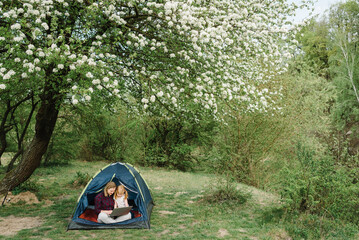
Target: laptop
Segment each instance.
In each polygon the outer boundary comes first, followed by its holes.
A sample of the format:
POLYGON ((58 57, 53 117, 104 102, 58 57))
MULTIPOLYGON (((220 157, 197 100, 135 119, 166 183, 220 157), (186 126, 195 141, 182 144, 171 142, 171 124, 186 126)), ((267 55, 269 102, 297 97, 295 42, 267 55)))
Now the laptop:
POLYGON ((110 213, 110 217, 116 217, 128 214, 132 208, 132 206, 128 206, 130 207, 114 208, 111 214, 110 213))

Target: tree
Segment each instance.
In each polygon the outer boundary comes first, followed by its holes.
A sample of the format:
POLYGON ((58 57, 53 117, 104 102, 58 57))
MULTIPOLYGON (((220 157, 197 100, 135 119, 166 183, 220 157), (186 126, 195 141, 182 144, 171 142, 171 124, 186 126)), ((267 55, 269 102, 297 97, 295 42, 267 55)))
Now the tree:
POLYGON ((260 84, 268 82, 276 75, 285 71, 285 59, 289 57, 293 47, 293 37, 297 29, 286 22, 286 18, 294 13, 297 6, 288 4, 284 1, 199 0, 175 1, 129 0, 54 0, 45 1, 35 0, 4 0, 0 4, 0 99, 12 99, 15 94, 32 94, 40 99, 39 106, 36 110, 36 120, 34 137, 22 156, 20 164, 3 178, 0 184, 0 193, 10 190, 31 176, 32 172, 38 167, 45 152, 53 132, 61 105, 66 104, 83 104, 91 99, 92 94, 99 96, 119 99, 129 106, 134 113, 146 111, 167 116, 173 115, 196 118, 204 112, 220 117, 217 102, 221 100, 234 100, 246 104, 248 110, 264 109, 271 101, 272 91, 259 88, 260 84))
POLYGON ((335 156, 337 161, 345 164, 357 154, 359 149, 359 141, 358 137, 359 130, 358 126, 359 112, 359 106, 358 55, 359 53, 357 47, 359 39, 357 35, 359 28, 358 16, 359 10, 359 2, 356 0, 350 0, 345 2, 336 4, 331 7, 328 17, 328 52, 330 52, 328 60, 331 79, 336 92, 335 96, 335 100, 329 110, 333 118, 333 132, 326 137, 329 147, 335 156))
POLYGON ((331 8, 330 17, 332 33, 332 37, 337 51, 341 58, 340 63, 344 68, 345 77, 349 82, 356 100, 359 104, 359 85, 358 76, 356 71, 358 63, 358 46, 359 38, 358 34, 359 28, 359 22, 358 18, 359 10, 359 2, 355 0, 352 0, 345 3, 340 4, 336 5, 331 8))
POLYGON ((321 20, 312 19, 310 23, 301 30, 298 38, 301 48, 305 54, 304 55, 304 59, 307 64, 313 68, 313 72, 315 72, 329 80, 329 58, 331 54, 331 50, 329 45, 329 28, 326 18, 319 19, 321 20))

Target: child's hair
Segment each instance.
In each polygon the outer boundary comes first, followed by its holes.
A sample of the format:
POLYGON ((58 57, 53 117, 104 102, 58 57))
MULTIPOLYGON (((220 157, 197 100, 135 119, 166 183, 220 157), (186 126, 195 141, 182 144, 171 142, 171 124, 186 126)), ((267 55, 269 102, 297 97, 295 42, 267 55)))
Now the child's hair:
POLYGON ((116 188, 114 196, 116 198, 118 194, 123 195, 124 195, 126 200, 128 197, 128 193, 124 186, 122 185, 120 185, 116 188))
POLYGON ((116 184, 113 182, 111 181, 107 183, 104 189, 104 196, 107 197, 108 197, 108 189, 112 188, 116 188, 116 184))

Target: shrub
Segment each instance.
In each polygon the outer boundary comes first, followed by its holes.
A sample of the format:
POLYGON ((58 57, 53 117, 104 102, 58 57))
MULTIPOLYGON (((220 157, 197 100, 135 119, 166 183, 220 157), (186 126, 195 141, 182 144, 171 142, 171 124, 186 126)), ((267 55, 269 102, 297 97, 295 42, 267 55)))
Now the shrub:
POLYGON ((223 204, 242 204, 246 203, 248 199, 250 199, 251 195, 250 193, 246 193, 242 191, 236 187, 236 183, 233 179, 227 178, 225 179, 219 179, 218 183, 205 194, 204 199, 206 201, 210 203, 223 204))
POLYGON ((287 216, 285 223, 285 229, 290 235, 294 239, 357 239, 357 226, 353 224, 349 223, 345 224, 342 221, 311 214, 301 214, 297 215, 287 216))
MULTIPOLYGON (((64 165, 68 164, 71 160, 75 159, 79 153, 78 144, 80 140, 80 137, 74 125, 72 118, 62 117, 58 119, 54 133, 53 133, 45 155, 44 156, 44 166, 64 165)), ((67 109, 64 109, 62 113, 66 116, 67 109)))
POLYGON ((77 171, 76 174, 75 178, 71 181, 71 185, 76 186, 86 186, 89 181, 90 181, 91 177, 88 173, 84 173, 77 171))
POLYGON ((213 125, 211 121, 203 121, 200 123, 192 123, 178 119, 165 120, 159 119, 152 119, 145 125, 144 129, 146 136, 143 141, 144 153, 144 164, 152 166, 164 167, 172 169, 176 169, 184 171, 189 171, 194 169, 197 164, 197 157, 194 153, 194 150, 208 139, 207 133, 213 131, 213 125))
POLYGON ((81 140, 79 144, 79 158, 88 161, 107 160, 112 162, 119 161, 133 162, 141 157, 141 147, 140 140, 141 132, 140 121, 131 117, 123 111, 118 110, 116 114, 104 111, 99 111, 98 109, 95 111, 84 111, 80 112, 80 121, 76 127, 81 140))
POLYGON ((38 184, 31 180, 28 180, 22 183, 18 186, 16 187, 12 190, 12 194, 16 195, 22 192, 28 192, 26 191, 35 192, 39 192, 40 188, 40 186, 38 184))
POLYGON ((336 219, 341 219, 358 224, 359 222, 359 185, 354 183, 349 170, 343 166, 335 164, 335 161, 329 156, 316 157, 314 151, 308 150, 308 148, 298 143, 297 155, 298 167, 284 167, 280 175, 282 188, 281 195, 287 209, 292 212, 309 213, 329 217, 336 219))
POLYGON ((273 116, 263 113, 249 113, 241 115, 238 111, 231 114, 238 117, 233 118, 227 117, 226 119, 227 123, 219 125, 217 132, 212 138, 212 145, 208 145, 206 149, 204 160, 209 171, 216 172, 220 171, 224 174, 230 174, 239 182, 258 187, 262 187, 267 183, 268 179, 275 170, 273 166, 274 161, 272 159, 278 149, 284 146, 288 142, 287 126, 282 118, 278 116, 273 116))

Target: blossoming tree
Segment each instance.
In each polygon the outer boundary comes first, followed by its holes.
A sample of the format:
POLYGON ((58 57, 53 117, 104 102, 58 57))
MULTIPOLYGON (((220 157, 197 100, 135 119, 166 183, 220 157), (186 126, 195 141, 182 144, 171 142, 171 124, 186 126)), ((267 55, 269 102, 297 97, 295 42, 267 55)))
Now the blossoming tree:
MULTIPOLYGON (((282 0, 180 0, 174 1, 146 0, 4 0, 0 2, 0 100, 23 99, 29 96, 39 99, 39 106, 36 112, 36 125, 33 139, 23 154, 20 164, 3 178, 0 184, 0 193, 10 190, 27 179, 39 165, 51 137, 62 104, 67 103, 77 104, 89 102, 94 93, 114 97, 130 104, 135 112, 148 111, 165 115, 175 113, 184 116, 194 116, 204 111, 220 117, 219 101, 231 101, 236 106, 246 106, 242 111, 266 110, 273 101, 274 90, 260 87, 270 81, 278 74, 286 70, 285 60, 290 56, 295 42, 293 37, 296 32, 296 27, 289 23, 287 17, 293 15, 297 6, 282 0)), ((306 0, 302 4, 310 2, 306 0)))

